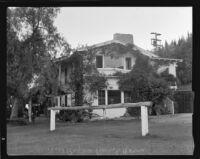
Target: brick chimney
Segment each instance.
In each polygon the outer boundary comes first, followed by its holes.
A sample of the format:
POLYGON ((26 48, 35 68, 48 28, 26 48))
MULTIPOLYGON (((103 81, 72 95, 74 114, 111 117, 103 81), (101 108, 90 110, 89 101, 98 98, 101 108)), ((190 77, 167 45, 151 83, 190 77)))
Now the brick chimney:
POLYGON ((128 44, 133 44, 133 35, 131 34, 127 34, 115 33, 113 36, 113 40, 117 40, 123 43, 128 44))

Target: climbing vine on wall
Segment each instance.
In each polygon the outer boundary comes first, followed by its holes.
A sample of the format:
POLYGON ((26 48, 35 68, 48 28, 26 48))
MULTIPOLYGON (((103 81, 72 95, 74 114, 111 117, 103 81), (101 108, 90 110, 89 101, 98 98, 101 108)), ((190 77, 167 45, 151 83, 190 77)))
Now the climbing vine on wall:
POLYGON ((70 57, 69 62, 69 63, 72 67, 72 70, 70 76, 70 84, 71 88, 75 93, 75 104, 76 106, 80 106, 83 105, 83 67, 82 56, 77 52, 76 52, 70 57))
POLYGON ((155 70, 156 68, 156 70, 161 66, 169 66, 170 62, 171 61, 158 60, 154 60, 153 63, 154 61, 154 65, 153 66, 155 70))
POLYGON ((98 90, 99 90, 103 89, 107 87, 107 82, 106 84, 107 78, 103 75, 97 74, 93 74, 95 75, 87 76, 85 78, 85 84, 86 82, 89 87, 89 91, 93 93, 98 90))
MULTIPOLYGON (((107 86, 107 77, 99 73, 95 65, 95 58, 97 53, 101 54, 102 55, 107 55, 112 56, 117 58, 120 54, 126 53, 128 52, 133 53, 136 58, 136 62, 133 69, 130 73, 125 74, 117 72, 117 73, 113 74, 120 77, 119 84, 121 89, 131 89, 132 91, 132 85, 136 85, 133 83, 133 81, 139 84, 143 80, 145 85, 146 84, 149 88, 149 83, 156 80, 158 84, 159 83, 160 83, 160 87, 164 86, 164 82, 160 81, 158 81, 158 76, 156 77, 155 74, 156 74, 154 68, 150 65, 150 61, 149 58, 143 55, 137 51, 133 49, 133 45, 129 45, 125 46, 120 44, 114 44, 116 43, 104 46, 95 48, 89 47, 87 48, 83 51, 77 51, 72 55, 68 61, 69 64, 73 66, 72 72, 70 76, 71 80, 71 84, 70 85, 73 90, 75 93, 75 97, 77 100, 76 105, 81 105, 83 102, 83 85, 87 85, 90 92, 95 92, 96 90, 100 90, 106 88, 107 86), (155 80, 153 79, 155 78, 157 79, 155 80), (117 52, 118 54, 115 53, 117 52)), ((150 87, 155 86, 153 83, 150 87)), ((139 88, 137 89, 143 89, 141 88, 143 87, 139 88)), ((140 96, 139 94, 138 97, 140 96)))
POLYGON ((146 57, 142 55, 138 55, 136 59, 136 62, 134 67, 129 73, 121 74, 119 80, 119 85, 120 89, 126 91, 130 91, 131 93, 132 102, 146 101, 149 100, 154 102, 155 103, 160 103, 166 97, 171 95, 171 91, 167 82, 165 79, 158 76, 155 70, 150 63, 149 58, 146 57))

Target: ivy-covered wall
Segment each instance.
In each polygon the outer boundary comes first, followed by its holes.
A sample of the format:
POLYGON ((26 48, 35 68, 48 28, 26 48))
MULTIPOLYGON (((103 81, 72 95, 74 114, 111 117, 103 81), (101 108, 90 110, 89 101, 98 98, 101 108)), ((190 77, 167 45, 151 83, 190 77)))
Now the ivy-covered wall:
MULTIPOLYGON (((117 61, 128 54, 134 55, 132 56, 135 57, 134 66, 134 71, 130 71, 132 72, 136 71, 136 73, 139 69, 143 71, 143 77, 148 77, 149 75, 152 76, 156 71, 154 70, 164 63, 162 63, 155 61, 153 67, 148 67, 150 66, 152 62, 149 58, 149 57, 143 55, 138 51, 136 51, 132 49, 133 45, 130 45, 124 46, 120 44, 111 44, 109 45, 96 48, 90 48, 89 47, 87 51, 78 51, 73 54, 68 60, 64 61, 63 60, 62 66, 70 67, 71 68, 70 75, 67 75, 70 77, 70 81, 68 84, 73 92, 75 92, 75 104, 77 105, 81 105, 88 101, 84 101, 84 89, 88 89, 85 92, 89 91, 91 94, 95 94, 97 90, 108 88, 108 85, 107 76, 100 74, 97 69, 95 65, 95 60, 96 54, 100 55, 104 55, 105 57, 109 57, 109 60, 114 59, 117 61), (152 72, 150 74, 146 73, 148 72, 152 72)), ((123 77, 120 79, 126 79, 133 75, 129 73, 125 73, 117 72, 112 75, 116 76, 123 77)), ((123 84, 119 82, 120 88, 121 89, 123 89, 127 86, 128 89, 131 89, 130 85, 135 85, 131 83, 131 84, 126 81, 123 86, 123 84)), ((165 63, 164 64, 165 65, 170 63, 169 62, 165 63)), ((148 85, 148 81, 144 83, 148 85)), ((167 79, 161 78, 165 81, 167 79)), ((157 76, 159 79, 158 75, 157 76)))

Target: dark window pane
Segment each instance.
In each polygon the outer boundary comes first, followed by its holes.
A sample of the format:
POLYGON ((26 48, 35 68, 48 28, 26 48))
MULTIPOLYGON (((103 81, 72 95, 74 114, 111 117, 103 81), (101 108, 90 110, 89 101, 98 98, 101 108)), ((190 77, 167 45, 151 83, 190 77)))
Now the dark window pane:
POLYGON ((68 103, 67 102, 67 95, 65 95, 65 105, 66 107, 68 103))
POLYGON ((131 58, 126 58, 126 69, 129 70, 131 69, 131 58))
POLYGON ((114 104, 121 103, 121 92, 117 90, 112 90, 114 91, 108 91, 108 104, 114 104))
POLYGON ((124 103, 131 103, 131 92, 129 91, 124 91, 124 103))
POLYGON ((96 67, 98 68, 102 68, 103 66, 103 57, 101 56, 96 56, 96 67))
POLYGON ((99 90, 98 93, 98 101, 99 105, 105 105, 105 90, 99 90))

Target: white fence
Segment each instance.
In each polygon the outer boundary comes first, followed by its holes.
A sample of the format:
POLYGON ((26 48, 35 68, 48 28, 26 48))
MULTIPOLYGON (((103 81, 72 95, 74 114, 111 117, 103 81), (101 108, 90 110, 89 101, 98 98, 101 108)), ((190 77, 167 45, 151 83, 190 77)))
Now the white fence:
POLYGON ((120 108, 137 107, 141 107, 141 128, 142 136, 146 136, 149 132, 148 123, 148 107, 152 106, 152 102, 147 101, 147 102, 132 103, 128 103, 112 104, 108 105, 92 106, 83 106, 65 107, 52 107, 47 109, 50 110, 50 131, 54 131, 55 129, 56 124, 55 120, 56 121, 55 117, 57 109, 58 110, 73 110, 90 109, 109 109, 120 108))

